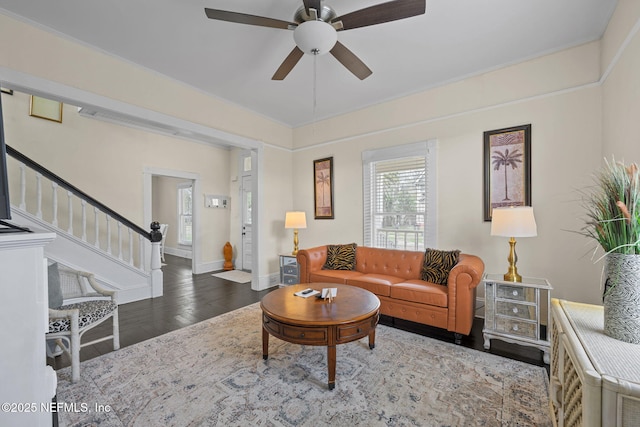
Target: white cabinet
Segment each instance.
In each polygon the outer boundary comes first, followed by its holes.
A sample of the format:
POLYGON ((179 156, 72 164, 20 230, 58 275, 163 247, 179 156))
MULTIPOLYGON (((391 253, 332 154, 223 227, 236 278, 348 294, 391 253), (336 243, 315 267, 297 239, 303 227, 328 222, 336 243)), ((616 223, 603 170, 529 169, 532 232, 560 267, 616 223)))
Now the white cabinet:
POLYGON ((538 348, 543 351, 543 358, 545 363, 549 363, 549 352, 550 344, 546 334, 541 334, 541 304, 546 303, 545 311, 547 315, 546 324, 549 325, 549 312, 550 292, 552 288, 546 279, 528 278, 524 277, 521 282, 503 281, 503 275, 486 274, 483 280, 485 285, 485 324, 483 329, 484 349, 490 349, 491 339, 498 339, 508 342, 538 348))
POLYGON ((627 343, 611 338, 604 334, 603 307, 553 299, 552 307, 550 386, 550 399, 556 423, 559 427, 580 426, 604 426, 635 427, 640 426, 640 345, 627 343))
POLYGON ((0 424, 8 426, 52 426, 52 413, 47 407, 55 394, 56 382, 56 375, 52 368, 46 365, 45 334, 48 330, 48 306, 47 269, 43 246, 55 238, 54 233, 2 233, 0 237, 0 286, 3 294, 0 300, 0 310, 2 322, 0 337, 2 344, 2 361, 0 365, 0 402, 3 406, 0 416, 0 424))

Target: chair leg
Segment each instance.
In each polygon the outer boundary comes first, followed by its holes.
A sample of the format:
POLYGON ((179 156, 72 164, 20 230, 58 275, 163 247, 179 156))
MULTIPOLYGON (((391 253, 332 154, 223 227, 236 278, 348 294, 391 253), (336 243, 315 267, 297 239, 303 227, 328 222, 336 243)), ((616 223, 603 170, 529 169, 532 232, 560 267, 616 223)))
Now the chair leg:
POLYGON ((118 309, 116 309, 113 314, 112 323, 113 321, 113 344, 114 350, 118 350, 120 348, 119 331, 119 322, 118 309))
POLYGON ((70 341, 70 351, 72 370, 72 382, 77 382, 80 378, 80 341, 78 311, 71 316, 70 322, 70 328, 71 332, 70 341))
POLYGON ((80 338, 78 333, 73 333, 71 336, 71 342, 70 347, 72 371, 72 382, 77 382, 80 378, 80 338))

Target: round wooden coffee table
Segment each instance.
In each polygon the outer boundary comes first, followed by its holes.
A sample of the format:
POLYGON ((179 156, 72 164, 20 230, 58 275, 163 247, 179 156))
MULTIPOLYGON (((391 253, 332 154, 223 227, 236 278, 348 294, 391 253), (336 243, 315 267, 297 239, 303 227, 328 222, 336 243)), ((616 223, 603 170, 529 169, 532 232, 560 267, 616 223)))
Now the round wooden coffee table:
POLYGON ((375 348, 375 330, 379 317, 380 302, 377 296, 366 290, 356 287, 330 283, 308 283, 280 288, 267 294, 261 301, 261 308, 263 312, 262 321, 263 360, 268 358, 269 334, 290 343, 318 346, 327 346, 328 380, 328 387, 331 391, 335 386, 336 358, 336 345, 350 342, 369 336, 369 349, 375 348), (306 298, 295 296, 294 293, 308 288, 319 290, 332 287, 337 289, 337 295, 331 303, 313 296, 306 298))

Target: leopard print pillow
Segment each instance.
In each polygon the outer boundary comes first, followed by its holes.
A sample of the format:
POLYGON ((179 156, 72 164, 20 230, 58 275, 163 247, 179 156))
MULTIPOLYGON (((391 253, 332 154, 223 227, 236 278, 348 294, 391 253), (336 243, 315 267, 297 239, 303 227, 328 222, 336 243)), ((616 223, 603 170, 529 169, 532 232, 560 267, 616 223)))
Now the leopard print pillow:
POLYGON ((421 275, 422 279, 429 282, 443 285, 447 285, 449 273, 454 266, 458 263, 460 250, 446 251, 431 249, 426 249, 425 253, 424 262, 421 275))
POLYGON ((326 261, 322 269, 329 270, 355 270, 356 243, 340 245, 327 245, 327 256, 326 261))

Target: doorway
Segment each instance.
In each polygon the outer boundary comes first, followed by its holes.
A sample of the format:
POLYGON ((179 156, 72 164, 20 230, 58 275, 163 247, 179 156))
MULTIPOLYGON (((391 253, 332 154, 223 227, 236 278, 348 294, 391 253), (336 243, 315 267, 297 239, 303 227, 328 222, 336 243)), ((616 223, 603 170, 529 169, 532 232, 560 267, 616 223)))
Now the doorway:
POLYGON ((251 271, 252 261, 252 230, 251 211, 252 207, 251 202, 252 190, 251 192, 252 176, 243 176, 242 181, 242 237, 242 264, 241 269, 245 271, 251 271))
POLYGON ((145 222, 158 221, 169 225, 170 234, 166 238, 165 244, 170 248, 170 254, 190 259, 192 273, 197 274, 197 268, 200 257, 198 245, 193 244, 199 235, 200 217, 199 203, 192 203, 188 210, 178 209, 178 195, 181 189, 190 189, 189 194, 195 194, 199 191, 200 181, 199 175, 193 173, 150 168, 145 168, 144 175, 144 212, 145 222), (190 243, 185 240, 188 236, 190 243))
POLYGON ((242 175, 241 186, 242 213, 241 214, 241 269, 245 271, 252 271, 252 248, 253 244, 252 227, 252 157, 250 151, 244 151, 240 158, 242 175))

